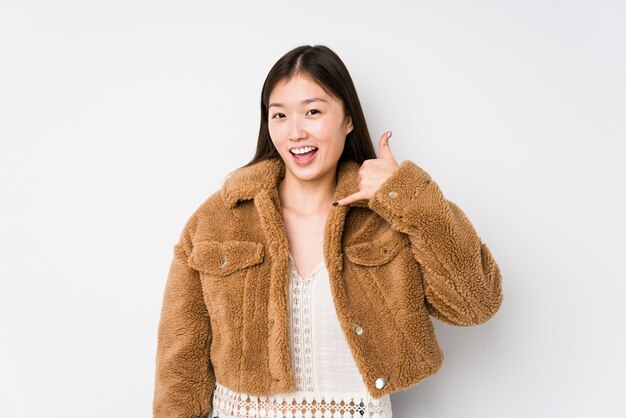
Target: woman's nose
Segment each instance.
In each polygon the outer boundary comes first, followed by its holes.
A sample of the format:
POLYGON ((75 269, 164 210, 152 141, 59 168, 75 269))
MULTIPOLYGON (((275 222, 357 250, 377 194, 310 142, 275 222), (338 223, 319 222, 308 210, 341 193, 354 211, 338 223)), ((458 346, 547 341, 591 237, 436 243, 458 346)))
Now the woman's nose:
POLYGON ((291 120, 289 130, 289 139, 294 140, 300 139, 301 138, 306 137, 306 131, 303 125, 302 121, 301 121, 297 118, 291 120))

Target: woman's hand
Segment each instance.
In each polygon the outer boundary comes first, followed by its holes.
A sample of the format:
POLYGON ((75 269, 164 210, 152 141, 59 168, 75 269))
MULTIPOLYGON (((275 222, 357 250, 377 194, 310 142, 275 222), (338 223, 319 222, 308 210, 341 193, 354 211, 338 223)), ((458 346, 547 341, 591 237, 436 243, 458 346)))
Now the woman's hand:
POLYGON ((392 155, 388 142, 392 132, 388 131, 382 135, 379 141, 379 146, 380 154, 379 158, 365 160, 359 170, 359 191, 333 203, 335 206, 348 204, 355 201, 364 199, 368 200, 372 198, 378 189, 393 173, 399 167, 392 155))

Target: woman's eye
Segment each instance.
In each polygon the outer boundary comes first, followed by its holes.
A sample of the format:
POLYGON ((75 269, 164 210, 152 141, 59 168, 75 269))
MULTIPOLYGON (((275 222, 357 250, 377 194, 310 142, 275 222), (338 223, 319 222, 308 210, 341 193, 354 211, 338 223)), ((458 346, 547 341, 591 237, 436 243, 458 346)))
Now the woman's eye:
MULTIPOLYGON (((279 119, 285 116, 283 113, 277 113, 272 116, 273 119, 279 119)), ((314 114, 321 113, 318 109, 311 109, 308 113, 314 114), (316 113, 313 113, 314 112, 316 113)))

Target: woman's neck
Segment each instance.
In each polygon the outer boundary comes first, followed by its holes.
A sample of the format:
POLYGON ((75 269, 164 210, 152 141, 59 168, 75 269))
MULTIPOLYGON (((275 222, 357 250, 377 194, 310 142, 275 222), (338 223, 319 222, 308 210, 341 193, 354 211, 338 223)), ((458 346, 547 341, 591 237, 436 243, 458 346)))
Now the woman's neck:
POLYGON ((336 187, 335 170, 330 170, 328 174, 321 178, 313 180, 300 180, 288 172, 278 186, 278 192, 281 202, 282 208, 292 214, 304 217, 326 211, 332 207, 336 187))

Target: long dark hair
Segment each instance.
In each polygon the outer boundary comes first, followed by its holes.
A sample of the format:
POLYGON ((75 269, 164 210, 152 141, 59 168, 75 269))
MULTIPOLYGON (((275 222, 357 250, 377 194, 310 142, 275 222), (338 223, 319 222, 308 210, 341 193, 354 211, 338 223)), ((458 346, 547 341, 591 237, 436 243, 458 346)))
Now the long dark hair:
POLYGON ((244 167, 266 159, 280 156, 271 140, 268 127, 268 104, 270 95, 276 85, 283 80, 287 81, 294 76, 299 75, 310 78, 317 83, 329 94, 343 103, 345 115, 352 118, 353 130, 347 134, 344 149, 339 161, 351 160, 361 164, 367 159, 377 159, 362 109, 354 84, 346 67, 337 54, 327 47, 322 45, 304 45, 295 48, 283 55, 274 65, 269 72, 263 85, 261 96, 261 105, 260 126, 256 152, 253 158, 244 167))

